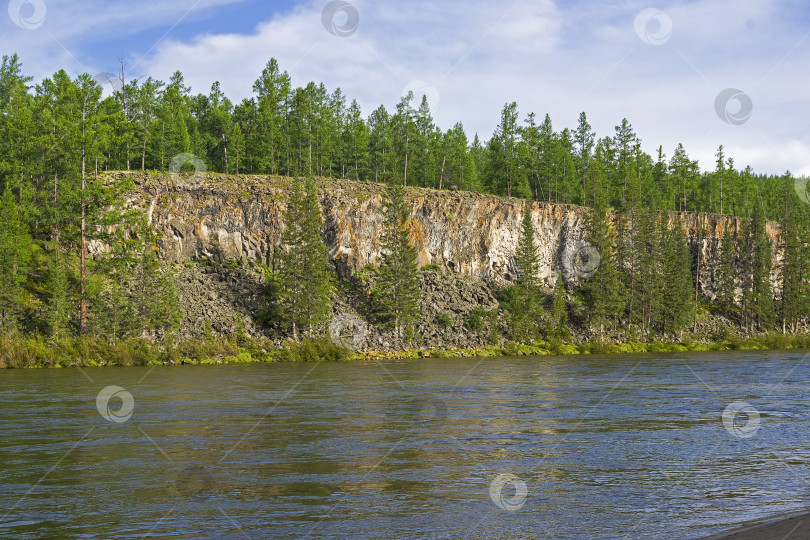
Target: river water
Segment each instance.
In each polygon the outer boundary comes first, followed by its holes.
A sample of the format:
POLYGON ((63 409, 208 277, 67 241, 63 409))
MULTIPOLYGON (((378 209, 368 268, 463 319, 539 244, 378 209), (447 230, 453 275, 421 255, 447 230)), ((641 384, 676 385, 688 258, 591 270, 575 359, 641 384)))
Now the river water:
POLYGON ((810 503, 810 359, 805 351, 752 352, 433 360, 331 364, 327 363, 1 371, 0 378, 0 537, 21 538, 515 538, 698 538, 749 520, 804 508, 810 503))

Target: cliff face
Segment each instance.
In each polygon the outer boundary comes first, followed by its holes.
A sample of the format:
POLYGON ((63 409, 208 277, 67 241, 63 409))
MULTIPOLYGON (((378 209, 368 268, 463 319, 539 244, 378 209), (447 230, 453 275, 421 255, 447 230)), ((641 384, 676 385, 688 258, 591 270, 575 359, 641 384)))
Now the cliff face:
MULTIPOLYGON (((420 265, 435 263, 449 270, 500 284, 507 284, 516 278, 514 257, 524 211, 532 212, 540 258, 540 277, 545 285, 553 286, 560 272, 567 282, 575 282, 598 269, 599 255, 585 240, 585 210, 579 207, 541 203, 528 203, 519 199, 495 197, 469 192, 437 191, 411 187, 407 194, 411 208, 411 235, 419 253, 420 265)), ((284 226, 282 221, 290 180, 270 177, 213 175, 194 181, 165 178, 136 179, 138 189, 131 195, 131 203, 147 210, 152 225, 158 234, 161 257, 168 261, 179 262, 195 259, 213 259, 221 262, 237 259, 252 259, 271 266, 284 226)), ((379 260, 385 188, 377 184, 330 180, 317 182, 326 228, 323 236, 336 271, 342 277, 379 260)), ((741 234, 742 220, 730 216, 681 214, 695 257, 700 253, 700 284, 704 295, 713 296, 721 235, 728 227, 735 236, 741 234)), ((768 231, 774 241, 778 236, 778 225, 769 223, 768 231)))

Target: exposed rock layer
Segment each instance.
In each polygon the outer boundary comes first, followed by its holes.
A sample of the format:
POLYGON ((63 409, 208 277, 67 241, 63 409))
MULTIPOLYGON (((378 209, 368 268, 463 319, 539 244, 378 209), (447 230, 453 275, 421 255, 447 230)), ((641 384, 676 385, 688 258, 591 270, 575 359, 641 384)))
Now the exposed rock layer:
MULTIPOLYGON (((447 270, 468 275, 496 284, 504 284, 514 280, 516 275, 514 258, 524 211, 531 210, 540 257, 540 278, 545 285, 552 287, 560 272, 567 282, 576 282, 588 268, 582 268, 583 259, 573 255, 588 247, 585 237, 586 210, 580 207, 545 203, 529 203, 519 199, 490 196, 471 192, 438 191, 411 187, 407 192, 412 214, 411 230, 421 264, 435 263, 447 270)), ((136 176, 138 187, 131 202, 148 210, 152 225, 159 235, 160 256, 171 263, 205 258, 221 262, 232 260, 253 260, 273 267, 273 253, 278 249, 284 225, 282 218, 289 189, 289 179, 258 176, 210 175, 203 178, 192 179, 153 177, 146 181, 136 176)), ((324 239, 337 274, 343 277, 379 260, 385 188, 379 184, 332 180, 319 180, 319 195, 325 223, 324 239)), ((715 289, 720 239, 727 227, 736 237, 742 233, 742 219, 729 216, 669 212, 669 220, 680 218, 687 232, 695 261, 700 252, 700 285, 703 293, 711 297, 715 289)), ((778 236, 778 224, 768 223, 768 231, 774 241, 778 236)), ((119 178, 126 173, 114 173, 119 178)))

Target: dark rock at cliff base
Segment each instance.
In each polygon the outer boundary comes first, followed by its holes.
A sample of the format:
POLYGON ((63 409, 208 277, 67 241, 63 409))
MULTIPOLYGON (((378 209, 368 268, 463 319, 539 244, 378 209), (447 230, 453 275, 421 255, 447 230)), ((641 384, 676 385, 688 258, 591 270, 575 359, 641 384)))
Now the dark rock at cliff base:
POLYGON ((227 335, 242 331, 249 337, 272 337, 271 332, 257 322, 257 315, 267 303, 263 273, 253 270, 196 262, 175 267, 177 292, 184 318, 177 333, 182 337, 198 337, 204 335, 209 328, 212 334, 227 335))

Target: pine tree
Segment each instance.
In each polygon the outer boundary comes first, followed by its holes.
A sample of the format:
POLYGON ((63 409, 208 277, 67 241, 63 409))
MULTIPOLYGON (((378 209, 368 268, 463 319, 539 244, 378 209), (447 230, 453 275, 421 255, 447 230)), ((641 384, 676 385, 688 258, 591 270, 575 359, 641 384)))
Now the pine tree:
POLYGON ((637 201, 636 195, 637 190, 634 186, 635 180, 632 170, 632 160, 633 148, 636 141, 636 136, 626 118, 624 118, 619 126, 615 126, 615 135, 613 140, 616 151, 615 177, 612 187, 616 204, 622 211, 634 207, 637 201))
POLYGON ((4 57, 0 72, 0 107, 0 111, 8 111, 0 114, 0 139, 6 144, 0 143, 0 185, 0 327, 12 327, 16 325, 24 309, 26 295, 24 287, 35 250, 34 240, 31 235, 30 223, 34 222, 38 211, 34 200, 36 193, 28 178, 37 172, 33 163, 35 159, 35 140, 36 126, 33 119, 32 100, 25 85, 26 79, 20 76, 16 54, 11 59, 4 57))
POLYGON ((429 169, 431 157, 431 142, 435 129, 431 112, 427 96, 423 94, 419 107, 416 109, 414 122, 415 126, 414 135, 415 159, 415 164, 417 167, 413 170, 418 170, 418 174, 422 180, 423 187, 428 187, 428 183, 429 169))
POLYGON ((331 281, 327 269, 328 255, 321 236, 323 228, 323 220, 317 196, 317 190, 314 180, 310 178, 303 187, 298 179, 293 180, 292 188, 284 215, 285 230, 283 234, 278 259, 279 292, 277 300, 285 319, 284 323, 290 326, 293 337, 298 342, 301 329, 306 329, 311 333, 316 325, 324 321, 331 310, 331 281))
POLYGON ((245 157, 245 140, 241 124, 238 122, 234 122, 231 128, 229 136, 231 143, 233 158, 232 156, 233 167, 236 175, 240 175, 240 167, 245 157))
POLYGON ((385 106, 381 106, 370 114, 368 121, 368 127, 370 131, 369 138, 369 147, 371 166, 373 173, 373 178, 375 182, 388 183, 388 179, 387 174, 390 168, 388 164, 391 152, 390 129, 390 116, 384 107, 385 106))
POLYGON ((413 151, 412 144, 415 138, 416 128, 414 119, 416 112, 413 107, 412 102, 414 98, 413 92, 409 91, 406 96, 402 97, 397 105, 397 111, 390 120, 395 134, 394 141, 394 163, 398 177, 402 177, 402 185, 407 186, 409 167, 409 161, 413 151))
POLYGON ((417 253, 415 246, 411 243, 410 232, 408 225, 410 214, 406 205, 404 188, 390 187, 381 243, 382 251, 382 260, 377 273, 377 279, 372 295, 375 310, 378 317, 384 324, 395 329, 396 334, 399 338, 403 337, 405 328, 415 320, 419 313, 419 301, 421 294, 421 288, 418 280, 417 253))
POLYGON ((362 118, 360 107, 356 100, 353 100, 347 112, 347 119, 344 136, 345 140, 344 146, 347 154, 346 158, 348 164, 349 178, 357 181, 368 179, 369 161, 368 146, 369 148, 369 133, 368 128, 362 118))
POLYGON ((285 112, 290 96, 290 78, 286 71, 281 73, 276 59, 270 59, 259 78, 254 84, 253 89, 257 95, 258 111, 258 121, 260 128, 257 132, 259 149, 261 153, 259 160, 262 170, 271 174, 276 174, 288 149, 283 136, 285 112))
POLYGON ((536 122, 536 114, 533 112, 528 114, 524 122, 526 125, 518 128, 521 135, 521 139, 518 150, 520 165, 527 175, 531 192, 531 200, 540 200, 542 189, 540 185, 540 127, 536 122))
POLYGON ((523 192, 519 174, 519 157, 518 153, 519 133, 517 122, 518 115, 516 102, 505 104, 501 112, 501 120, 487 148, 490 155, 490 173, 493 177, 494 182, 491 189, 494 193, 501 194, 511 197, 514 189, 517 196, 523 192))

